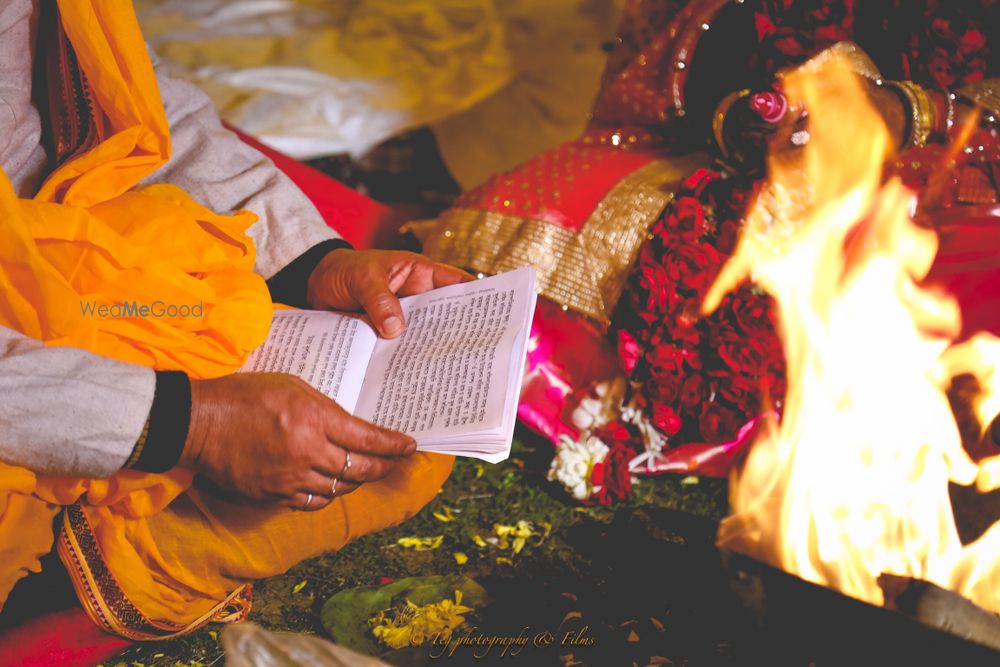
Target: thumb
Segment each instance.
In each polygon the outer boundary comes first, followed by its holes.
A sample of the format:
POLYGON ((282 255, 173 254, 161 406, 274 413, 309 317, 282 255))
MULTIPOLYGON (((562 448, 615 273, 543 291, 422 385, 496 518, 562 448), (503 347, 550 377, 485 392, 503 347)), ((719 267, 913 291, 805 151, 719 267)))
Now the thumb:
POLYGON ((383 272, 373 267, 357 285, 354 291, 354 296, 361 308, 366 312, 378 333, 385 338, 394 338, 400 335, 405 327, 402 309, 398 299, 388 285, 388 276, 383 272))

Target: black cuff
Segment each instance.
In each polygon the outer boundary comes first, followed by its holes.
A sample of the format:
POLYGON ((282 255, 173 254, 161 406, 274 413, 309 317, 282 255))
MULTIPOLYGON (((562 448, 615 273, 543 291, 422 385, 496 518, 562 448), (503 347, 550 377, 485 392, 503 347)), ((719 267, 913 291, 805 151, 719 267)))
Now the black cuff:
POLYGON ((280 303, 298 308, 309 308, 306 300, 308 279, 324 256, 334 250, 344 248, 353 248, 350 244, 342 239, 332 239, 319 243, 306 251, 282 269, 275 275, 267 281, 273 302, 280 303))
POLYGON ((189 378, 184 372, 172 371, 157 371, 154 398, 150 412, 146 437, 137 458, 129 467, 136 470, 151 473, 163 473, 178 465, 187 438, 191 414, 191 387, 189 378))

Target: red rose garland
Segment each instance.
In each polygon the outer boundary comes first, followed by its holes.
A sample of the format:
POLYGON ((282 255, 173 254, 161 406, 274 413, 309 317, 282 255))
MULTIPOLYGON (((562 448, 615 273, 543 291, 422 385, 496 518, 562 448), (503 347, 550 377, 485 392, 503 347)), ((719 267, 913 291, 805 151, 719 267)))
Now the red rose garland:
POLYGON ((703 169, 687 179, 673 203, 652 228, 613 323, 623 367, 629 375, 630 392, 625 401, 639 410, 670 443, 701 442, 720 443, 734 438, 741 427, 761 411, 765 394, 779 403, 784 393, 782 348, 774 330, 770 299, 751 285, 745 285, 725 299, 718 311, 704 318, 699 314, 702 300, 735 245, 742 217, 753 195, 748 185, 703 169))
POLYGON ((774 328, 771 299, 752 285, 745 285, 726 297, 717 311, 703 318, 700 313, 702 300, 737 241, 742 218, 753 196, 751 185, 702 169, 684 182, 675 199, 650 230, 613 319, 611 331, 627 381, 623 392, 602 385, 581 399, 580 406, 594 406, 580 422, 584 435, 578 442, 567 438, 559 446, 549 477, 560 481, 576 498, 589 503, 608 504, 631 496, 632 472, 644 468, 644 460, 667 447, 689 443, 723 443, 735 440, 743 427, 771 404, 779 407, 784 396, 784 365, 781 345, 774 328), (608 418, 609 405, 619 416, 608 418))

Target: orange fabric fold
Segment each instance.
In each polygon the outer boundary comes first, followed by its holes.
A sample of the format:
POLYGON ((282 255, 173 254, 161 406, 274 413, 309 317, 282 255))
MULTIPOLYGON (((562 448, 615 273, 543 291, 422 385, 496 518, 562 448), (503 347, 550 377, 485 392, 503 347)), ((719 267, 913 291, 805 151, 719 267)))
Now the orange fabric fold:
MULTIPOLYGON (((216 377, 236 370, 267 334, 273 309, 264 280, 253 272, 256 251, 246 230, 257 218, 246 210, 226 217, 204 208, 178 187, 167 185, 137 187, 139 181, 170 160, 169 130, 153 70, 131 3, 114 0, 59 0, 58 5, 63 28, 90 89, 98 141, 93 148, 66 161, 48 176, 34 199, 19 198, 5 173, 0 177, 0 323, 50 345, 79 347, 107 357, 162 370, 182 370, 196 378, 216 377), (131 302, 141 305, 199 306, 200 315, 101 317, 96 308, 131 302)), ((163 510, 190 486, 192 474, 179 469, 162 476, 125 471, 106 481, 40 476, 22 468, 0 465, 0 604, 18 578, 37 568, 37 558, 52 548, 52 520, 61 507, 78 503, 82 513, 90 518, 102 557, 112 564, 120 556, 125 521, 143 519, 163 510)))

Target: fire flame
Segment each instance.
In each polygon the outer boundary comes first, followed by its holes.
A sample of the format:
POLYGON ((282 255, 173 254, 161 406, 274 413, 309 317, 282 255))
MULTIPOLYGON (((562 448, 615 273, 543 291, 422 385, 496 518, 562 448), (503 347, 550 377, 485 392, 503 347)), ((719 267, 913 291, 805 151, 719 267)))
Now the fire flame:
POLYGON ((959 539, 948 489, 949 482, 977 486, 983 492, 1000 487, 1000 456, 976 464, 966 452, 946 392, 954 375, 972 372, 984 389, 976 407, 983 424, 1000 410, 1000 341, 985 334, 957 344, 961 321, 958 305, 946 294, 921 286, 939 247, 935 233, 914 223, 915 195, 895 179, 883 184, 883 165, 890 152, 890 135, 855 74, 835 63, 819 73, 800 71, 785 78, 785 91, 809 109, 810 141, 801 155, 771 158, 769 179, 751 213, 737 249, 706 298, 705 311, 712 311, 725 293, 750 276, 776 299, 787 366, 788 389, 780 423, 771 422, 756 439, 731 485, 731 514, 720 527, 720 544, 772 564, 798 576, 874 604, 884 604, 878 578, 882 573, 923 579, 961 594, 983 607, 1000 613, 1000 523, 966 546, 959 539))

